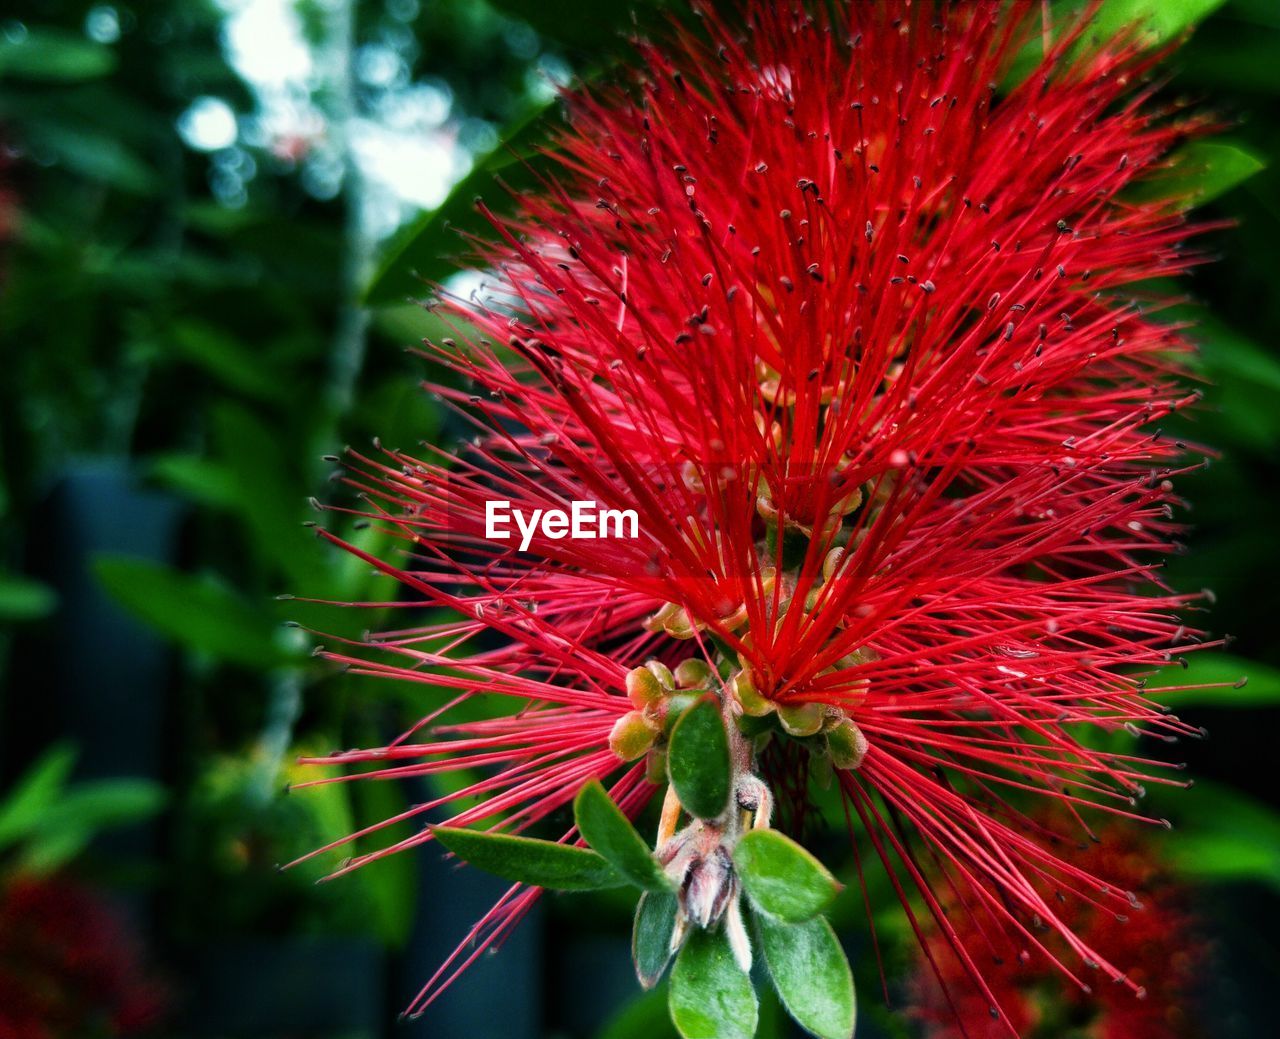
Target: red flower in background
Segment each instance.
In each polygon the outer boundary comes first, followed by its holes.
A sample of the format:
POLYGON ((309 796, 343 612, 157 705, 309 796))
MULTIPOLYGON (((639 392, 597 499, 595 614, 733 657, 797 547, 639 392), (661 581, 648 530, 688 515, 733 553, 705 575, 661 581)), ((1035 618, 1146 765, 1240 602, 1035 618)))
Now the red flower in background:
MULTIPOLYGON (((1190 731, 1146 697, 1142 678, 1200 640, 1177 617, 1200 598, 1165 588, 1158 561, 1177 548, 1172 483, 1186 450, 1159 435, 1158 422, 1196 397, 1177 383, 1187 342, 1126 292, 1188 268, 1187 226, 1176 203, 1133 203, 1126 192, 1198 126, 1182 114, 1154 109, 1144 78, 1155 59, 1123 41, 1089 51, 1068 32, 1020 86, 998 92, 1015 52, 1038 25, 1021 5, 898 3, 812 8, 754 4, 742 20, 704 14, 701 28, 640 49, 643 70, 629 87, 573 95, 556 178, 496 224, 498 243, 477 246, 494 279, 476 303, 446 302, 458 333, 428 351, 470 386, 434 386, 477 430, 461 453, 351 455, 351 482, 365 497, 355 510, 400 538, 405 554, 383 558, 321 532, 400 581, 408 608, 448 607, 454 619, 382 633, 328 654, 358 671, 445 688, 451 699, 392 746, 323 759, 379 765, 373 777, 408 777, 479 768, 482 778, 404 814, 522 830, 565 806, 587 778, 614 776, 613 796, 634 815, 661 780, 661 720, 635 671, 652 658, 712 685, 752 735, 769 734, 756 765, 796 825, 812 758, 835 765, 855 847, 872 847, 908 906, 914 887, 987 1006, 998 1004, 984 960, 941 910, 957 899, 996 937, 1051 956, 1042 934, 1058 934, 1054 963, 1082 984, 1081 962, 1136 990, 1126 964, 1059 912, 1054 892, 1069 889, 1114 918, 1130 912, 1128 896, 1062 846, 1054 833, 1088 834, 1093 811, 1138 818, 1144 784, 1179 782, 1166 765, 1099 748, 1093 734, 1127 729, 1169 741, 1190 731), (486 537, 486 504, 497 497, 527 512, 588 500, 638 514, 638 538, 579 541, 535 533, 526 552, 486 537), (514 712, 493 721, 451 720, 451 712, 479 694, 508 698, 514 712), (1031 796, 1053 804, 1053 823, 1030 827, 1013 802, 1031 796)), ((416 1009, 519 919, 538 892, 514 888, 421 994, 416 1009)), ((433 839, 430 830, 342 867, 433 839)))
POLYGON ((135 937, 93 891, 63 877, 39 878, 16 875, 0 885, 0 1038, 5 1039, 83 1039, 94 1036, 125 1036, 143 1033, 159 1021, 165 1002, 164 990, 143 968, 135 937))
MULTIPOLYGON (((1206 1034, 1195 1005, 1210 957, 1209 947, 1189 906, 1189 892, 1175 884, 1156 865, 1158 852, 1121 827, 1107 826, 1098 840, 1067 850, 1079 866, 1130 891, 1143 891, 1142 902, 1121 919, 1077 899, 1063 913, 1075 933, 1092 945, 1109 950, 1113 957, 1130 965, 1130 977, 1143 988, 1143 999, 1135 999, 1128 989, 1104 983, 1089 993, 1066 985, 1049 962, 1001 935, 993 939, 982 932, 978 921, 957 904, 949 907, 948 920, 989 963, 985 973, 1010 1021, 1023 1036, 1056 1039, 1068 1035, 1091 1039, 1183 1039, 1206 1034)), ((924 1039, 1003 1039, 1005 1025, 988 1017, 985 1005, 966 987, 964 973, 954 958, 944 956, 941 980, 922 956, 913 979, 912 1013, 925 1022, 924 1039)))

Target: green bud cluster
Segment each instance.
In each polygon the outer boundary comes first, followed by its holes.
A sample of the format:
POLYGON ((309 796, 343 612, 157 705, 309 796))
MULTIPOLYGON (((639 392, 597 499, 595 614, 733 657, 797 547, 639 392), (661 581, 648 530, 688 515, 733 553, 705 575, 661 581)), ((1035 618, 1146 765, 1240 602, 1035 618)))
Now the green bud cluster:
POLYGON ((627 673, 625 684, 628 698, 633 708, 615 722, 609 738, 610 749, 623 761, 633 761, 648 754, 646 765, 649 780, 658 783, 665 781, 666 739, 675 723, 686 710, 701 698, 712 684, 713 670, 700 658, 690 658, 678 664, 674 671, 658 660, 651 660, 627 673))

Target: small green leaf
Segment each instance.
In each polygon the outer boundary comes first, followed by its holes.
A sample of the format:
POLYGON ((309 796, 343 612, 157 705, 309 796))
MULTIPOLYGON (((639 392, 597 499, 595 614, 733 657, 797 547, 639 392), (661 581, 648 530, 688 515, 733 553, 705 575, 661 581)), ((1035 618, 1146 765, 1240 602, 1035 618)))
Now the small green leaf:
POLYGON ((21 776, 0 805, 0 847, 23 837, 37 827, 45 811, 58 800, 69 776, 75 759, 75 750, 65 743, 50 748, 21 776))
POLYGON ((435 825, 431 831, 442 845, 462 859, 481 869, 511 881, 555 890, 595 890, 621 886, 626 882, 601 855, 589 849, 547 841, 504 834, 435 825))
POLYGON ((667 890, 670 882, 644 840, 597 780, 593 779, 582 787, 574 803, 575 820, 583 838, 629 881, 637 886, 652 891, 667 890))
POLYGON ((1097 12, 1086 38, 1096 42, 1110 39, 1131 26, 1137 25, 1149 45, 1157 45, 1173 39, 1193 27, 1223 4, 1225 0, 1107 0, 1097 12))
POLYGON ((253 608, 228 587, 209 579, 198 578, 146 560, 106 555, 95 558, 92 569, 109 594, 135 615, 160 632, 190 648, 253 668, 275 667, 296 657, 272 639, 277 626, 270 614, 253 608))
POLYGON ((744 889, 754 905, 764 913, 786 921, 801 922, 817 916, 838 892, 841 887, 828 870, 808 851, 776 830, 751 830, 739 840, 733 854, 733 859, 744 889))
POLYGON ((1180 148, 1169 157, 1170 168, 1158 172, 1134 187, 1131 198, 1144 202, 1170 200, 1188 208, 1201 205, 1224 194, 1265 168, 1264 160, 1242 145, 1221 139, 1192 141, 1180 148))
POLYGON ((72 82, 99 77, 110 73, 116 66, 116 54, 107 46, 88 40, 76 33, 47 28, 29 28, 9 36, 0 36, 0 78, 11 77, 47 82, 51 81, 72 82))
POLYGON ((828 921, 820 916, 799 925, 770 920, 762 914, 756 914, 759 943, 775 987, 785 1007, 796 1022, 820 1039, 852 1039, 856 1019, 856 1000, 852 973, 846 956, 828 921))
POLYGON ((632 957, 638 979, 643 988, 650 989, 658 982, 672 956, 671 941, 675 926, 678 904, 675 894, 668 892, 645 892, 641 896, 636 908, 632 938, 632 957))
POLYGON ((53 611, 57 603, 57 597, 52 588, 43 583, 24 578, 0 574, 0 622, 32 620, 46 616, 53 611))
POLYGON ((756 995, 750 979, 736 963, 723 930, 709 931, 694 928, 679 953, 671 978, 669 1005, 673 1022, 684 1039, 752 1039, 757 1025, 758 1007, 756 995))
POLYGON ((1187 655, 1188 668, 1169 667, 1148 682, 1149 695, 1156 700, 1175 709, 1191 706, 1217 708, 1260 708, 1280 704, 1280 668, 1224 653, 1196 652, 1187 655), (1196 686, 1201 688, 1178 688, 1183 686, 1196 686))
POLYGON ((728 740, 719 706, 714 697, 707 697, 687 709, 677 722, 670 736, 668 759, 669 778, 684 808, 694 816, 704 819, 714 819, 724 812, 728 804, 730 792, 730 766, 728 740))

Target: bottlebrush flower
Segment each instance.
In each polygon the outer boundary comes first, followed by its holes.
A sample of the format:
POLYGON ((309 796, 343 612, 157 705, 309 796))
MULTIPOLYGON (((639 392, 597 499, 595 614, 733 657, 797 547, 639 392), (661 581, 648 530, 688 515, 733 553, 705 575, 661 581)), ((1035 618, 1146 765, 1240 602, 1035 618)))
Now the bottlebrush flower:
MULTIPOLYGON (((1145 988, 1145 999, 1137 1000, 1126 988, 1103 984, 1089 994, 1063 984, 1058 971, 1015 941, 978 933, 976 919, 952 904, 949 919, 970 945, 984 950, 987 976, 1005 1010, 1024 1036, 1051 1039, 1070 1033, 1091 1039, 1176 1039, 1205 1034, 1194 1004, 1211 954, 1196 919, 1189 910, 1189 893, 1159 869, 1157 851, 1125 828, 1109 824, 1099 835, 1099 840, 1065 850, 1081 868, 1130 890, 1143 891, 1143 905, 1120 919, 1084 901, 1072 900, 1063 915, 1077 934, 1132 966, 1131 976, 1145 988)), ((924 1039, 1003 1038, 1003 1024, 987 1019, 983 1005, 976 1005, 955 959, 944 954, 941 980, 921 956, 913 980, 913 1014, 926 1023, 924 1039), (966 1031, 957 1026, 957 1006, 966 1031)))
POLYGON ((136 936, 128 932, 93 892, 63 877, 38 878, 19 875, 7 878, 0 886, 0 1034, 9 1039, 70 1039, 87 1035, 139 1035, 157 1024, 167 1001, 163 987, 144 971, 136 945, 136 936))
MULTIPOLYGON (((1159 577, 1159 560, 1178 548, 1171 478, 1193 463, 1157 426, 1197 396, 1178 381, 1188 344, 1143 284, 1191 265, 1180 200, 1140 203, 1128 191, 1203 123, 1153 105, 1152 56, 1127 41, 1081 46, 1082 23, 1056 36, 1027 80, 1001 92, 1013 56, 1040 29, 1038 5, 886 3, 807 7, 752 4, 740 18, 701 11, 701 25, 638 47, 638 71, 627 84, 574 93, 553 176, 475 249, 491 281, 472 303, 446 298, 439 310, 458 330, 426 351, 467 385, 433 387, 477 432, 462 451, 351 453, 348 480, 364 497, 352 510, 400 538, 405 555, 381 559, 327 531, 321 534, 400 580, 407 609, 447 607, 451 620, 393 630, 326 652, 355 670, 445 689, 440 709, 390 746, 322 760, 378 766, 360 775, 389 779, 479 769, 468 785, 400 816, 522 832, 566 806, 588 779, 608 779, 622 811, 633 817, 671 774, 671 724, 707 689, 728 718, 737 811, 686 818, 669 788, 657 856, 680 892, 677 937, 724 920, 740 964, 750 946, 737 915, 741 865, 732 856, 745 824, 803 829, 811 772, 834 768, 855 849, 881 857, 910 915, 914 890, 994 1014, 998 1005, 982 964, 942 912, 942 899, 960 898, 986 928, 1041 949, 1030 916, 1061 937, 1060 969, 1082 985, 1085 971, 1128 984, 1124 965, 1073 932, 1054 895, 1068 889, 1113 915, 1129 912, 1128 896, 1063 852, 1047 826, 1027 828, 1022 802, 1049 802, 1059 831, 1087 834, 1097 817, 1140 817, 1144 784, 1179 782, 1175 771, 1096 737, 1124 731, 1170 741, 1191 731, 1147 697, 1143 677, 1201 641, 1178 617, 1202 597, 1171 592, 1159 577), (638 514, 638 538, 579 540, 536 531, 526 551, 486 537, 486 504, 498 498, 529 514, 585 500, 638 514), (513 711, 494 721, 451 721, 449 712, 480 694, 505 697, 513 711)), ((538 893, 514 886, 413 1005, 422 1009, 460 968, 506 934, 538 893)), ((435 839, 429 830, 342 867, 435 839)))

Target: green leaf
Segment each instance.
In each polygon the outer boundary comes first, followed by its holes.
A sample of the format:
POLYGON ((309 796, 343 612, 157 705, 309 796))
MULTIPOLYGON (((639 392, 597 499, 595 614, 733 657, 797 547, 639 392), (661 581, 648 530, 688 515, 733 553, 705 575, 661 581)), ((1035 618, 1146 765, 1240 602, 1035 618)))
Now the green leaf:
POLYGON ((583 838, 629 881, 637 886, 652 891, 667 890, 670 882, 644 840, 597 780, 593 779, 582 787, 574 803, 575 820, 583 838))
POLYGON ((805 921, 819 914, 838 893, 840 886, 832 875, 811 853, 789 838, 775 830, 762 829, 750 831, 742 836, 733 852, 733 859, 744 889, 754 905, 764 913, 791 922, 805 921))
POLYGON ((65 791, 59 783, 54 801, 40 803, 34 818, 29 820, 22 835, 21 863, 23 869, 38 873, 52 872, 77 856, 99 831, 142 820, 157 811, 165 802, 166 792, 160 784, 138 778, 120 778, 81 783, 65 791))
MULTIPOLYGON (((1122 32, 1138 26, 1144 43, 1152 48, 1172 40, 1189 30, 1223 4, 1226 0, 1106 0, 1095 14, 1089 27, 1080 37, 1078 50, 1089 51, 1111 41, 1122 32)), ((1025 79, 1043 59, 1045 50, 1041 32, 1037 33, 1016 55, 1003 86, 1007 91, 1025 79)), ((1057 40, 1067 30, 1074 27, 1087 8, 1090 0, 1055 0, 1051 7, 1052 37, 1057 40)), ((1038 6, 1031 16, 1039 29, 1041 13, 1038 6)))
POLYGON ((163 341, 172 351, 191 363, 198 365, 229 388, 247 396, 266 401, 280 400, 287 384, 273 374, 259 343, 251 350, 234 337, 213 325, 197 320, 176 321, 163 341))
POLYGON ((1095 41, 1109 40, 1131 26, 1139 26, 1147 44, 1155 46, 1171 40, 1193 27, 1223 4, 1226 0, 1107 0, 1098 11, 1087 37, 1095 41))
MULTIPOLYGON (((630 18, 637 9, 629 0, 597 0, 589 5, 576 0, 495 0, 495 5, 499 10, 527 22, 543 37, 594 55, 604 49, 617 48, 623 33, 631 27, 630 18)), ((662 0, 649 0, 648 8, 664 6, 662 0)))
POLYGON ((1268 805, 1222 784, 1200 780, 1193 789, 1173 791, 1159 802, 1175 819, 1175 831, 1164 845, 1165 858, 1180 875, 1202 882, 1262 882, 1280 892, 1280 814, 1268 805))
POLYGON ((610 1018, 596 1035, 594 1039, 677 1039, 678 1035, 673 1026, 667 1006, 667 994, 661 991, 645 992, 627 1003, 610 1018))
POLYGON ((758 1007, 756 995, 749 976, 737 965, 722 928, 715 931, 694 929, 681 949, 672 972, 669 1001, 672 1020, 683 1039, 752 1039, 757 1025, 758 1007))
POLYGON ((1229 191, 1266 167, 1263 159, 1243 145, 1219 138, 1192 141, 1177 150, 1169 157, 1170 168, 1158 172, 1134 187, 1129 197, 1144 202, 1171 200, 1177 201, 1187 208, 1201 205, 1229 191))
POLYGON ((852 1039, 856 1018, 856 1001, 852 972, 846 956, 831 926, 824 918, 818 917, 801 924, 789 924, 772 920, 758 914, 756 920, 759 943, 775 987, 784 1005, 795 1021, 811 1033, 824 1039, 852 1039))
POLYGON ((556 890, 595 890, 621 886, 626 882, 603 857, 589 849, 547 841, 503 834, 435 825, 431 830, 441 844, 460 858, 481 869, 511 881, 556 890))
POLYGON ((538 182, 533 170, 545 161, 533 149, 549 134, 555 102, 548 99, 499 133, 500 145, 476 161, 472 171, 453 188, 446 200, 433 210, 424 213, 395 236, 384 251, 378 268, 365 291, 363 302, 370 306, 403 302, 407 298, 420 298, 430 293, 428 282, 439 281, 460 269, 454 258, 468 249, 461 233, 484 234, 491 230, 488 219, 476 208, 475 199, 484 193, 495 212, 510 209, 508 193, 494 179, 500 172, 502 182, 515 192, 536 186, 538 182))
POLYGON ((17 781, 0 806, 0 847, 9 844, 34 830, 46 809, 57 801, 71 772, 75 757, 75 750, 67 744, 58 744, 46 750, 17 781))
POLYGON ((677 914, 678 900, 674 893, 653 891, 642 893, 636 908, 632 937, 632 957, 638 979, 643 988, 650 989, 659 981, 672 955, 671 942, 677 914))
POLYGON ((1185 707, 1236 708, 1266 707, 1280 704, 1280 669, 1225 653, 1197 652, 1187 655, 1188 668, 1169 667, 1147 683, 1153 699, 1176 709, 1185 707), (1188 689, 1166 688, 1185 685, 1217 687, 1188 689))
POLYGON ((93 570, 109 594, 148 625, 186 647, 253 668, 277 666, 297 657, 272 640, 275 623, 270 614, 252 608, 227 587, 208 579, 197 578, 153 562, 120 556, 100 555, 94 561, 93 570))
POLYGON ((0 622, 33 620, 46 616, 55 609, 57 602, 56 593, 47 585, 38 581, 7 575, 0 575, 0 622))
POLYGON ((116 56, 110 48, 86 39, 79 34, 46 28, 31 28, 13 38, 0 35, 0 77, 12 77, 32 80, 73 82, 103 76, 113 71, 116 65, 116 56))
POLYGON ((670 736, 668 758, 668 775, 684 808, 694 816, 704 819, 714 819, 723 813, 728 805, 731 781, 728 741, 719 705, 714 697, 706 697, 688 708, 678 720, 670 736))

